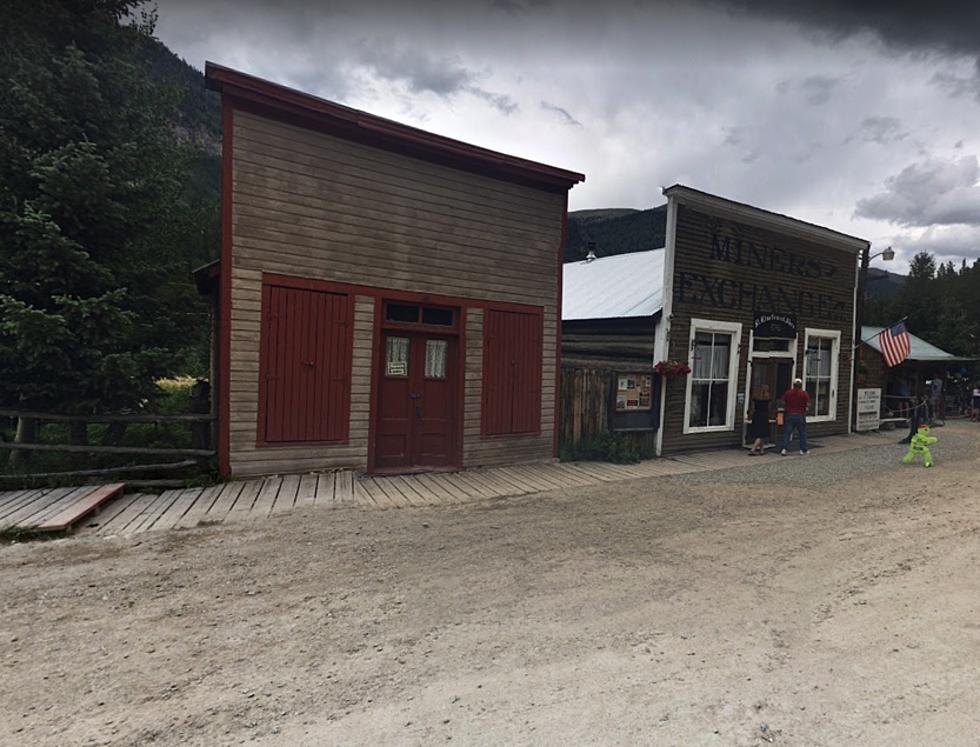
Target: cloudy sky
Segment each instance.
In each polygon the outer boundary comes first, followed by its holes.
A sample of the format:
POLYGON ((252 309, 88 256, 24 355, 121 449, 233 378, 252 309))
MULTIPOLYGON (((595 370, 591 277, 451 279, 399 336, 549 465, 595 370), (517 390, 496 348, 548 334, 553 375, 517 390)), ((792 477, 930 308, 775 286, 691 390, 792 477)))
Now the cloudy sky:
POLYGON ((677 182, 868 238, 877 252, 893 244, 899 259, 887 268, 902 271, 914 252, 927 249, 945 259, 980 258, 980 2, 876 0, 742 0, 567 2, 560 0, 522 0, 263 2, 259 0, 158 0, 158 37, 196 68, 211 60, 380 115, 497 150, 584 172, 588 180, 571 191, 571 209, 661 205, 661 188, 677 182))

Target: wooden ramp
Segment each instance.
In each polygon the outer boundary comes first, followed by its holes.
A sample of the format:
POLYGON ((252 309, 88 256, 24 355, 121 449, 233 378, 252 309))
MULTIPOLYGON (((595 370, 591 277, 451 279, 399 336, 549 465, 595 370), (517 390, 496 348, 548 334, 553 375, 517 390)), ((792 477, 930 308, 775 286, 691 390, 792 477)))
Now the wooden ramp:
POLYGON ((123 482, 114 484, 77 487, 32 489, 0 492, 0 532, 14 532, 35 533, 68 531, 111 499, 121 493, 124 487, 123 482))
MULTIPOLYGON (((118 498, 85 524, 83 532, 126 537, 149 531, 188 528, 226 522, 265 520, 302 507, 340 508, 357 506, 379 509, 446 506, 638 479, 654 480, 675 475, 763 465, 771 459, 748 459, 740 448, 683 454, 626 465, 592 462, 529 464, 394 476, 363 476, 349 470, 247 479, 206 487, 169 490, 158 495, 132 494, 118 498)), ((842 436, 822 439, 820 453, 830 453, 886 443, 894 439, 870 434, 859 438, 842 436)))

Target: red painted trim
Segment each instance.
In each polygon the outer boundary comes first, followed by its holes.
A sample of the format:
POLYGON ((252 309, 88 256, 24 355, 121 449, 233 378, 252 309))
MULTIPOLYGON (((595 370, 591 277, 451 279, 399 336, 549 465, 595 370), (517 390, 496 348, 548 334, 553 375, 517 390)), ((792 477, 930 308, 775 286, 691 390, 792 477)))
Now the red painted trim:
POLYGON ((305 126, 398 152, 438 162, 448 162, 463 169, 554 189, 568 189, 586 178, 582 174, 501 153, 435 134, 345 106, 207 61, 205 68, 206 81, 209 88, 221 91, 224 97, 231 96, 242 102, 248 101, 281 115, 307 120, 305 126))
POLYGON ((376 462, 376 422, 379 415, 378 405, 380 398, 380 390, 381 384, 380 367, 383 354, 383 304, 380 298, 374 297, 374 321, 372 335, 372 355, 369 412, 368 448, 367 470, 372 475, 377 471, 376 462))
POLYGON ((457 361, 459 368, 457 383, 456 401, 458 416, 458 421, 456 437, 455 464, 462 469, 464 463, 465 413, 466 357, 466 326, 468 307, 464 305, 460 307, 459 322, 457 361))
POLYGON ((561 407, 561 359, 562 325, 563 275, 564 253, 567 242, 568 228, 568 197, 566 192, 563 212, 561 241, 558 248, 557 257, 556 345, 555 360, 555 388, 553 440, 553 458, 557 459, 559 455, 560 423, 561 407))
POLYGON ((233 108, 230 101, 222 98, 222 187, 221 202, 222 228, 220 274, 220 306, 219 343, 220 355, 218 377, 218 471, 224 477, 231 476, 230 455, 230 368, 231 346, 231 299, 233 188, 233 108))
POLYGON ((261 316, 258 412, 256 427, 256 448, 270 448, 327 445, 341 445, 349 443, 350 429, 351 396, 353 384, 353 346, 355 297, 352 293, 319 287, 306 287, 266 281, 268 276, 263 275, 261 316), (272 363, 269 359, 271 342, 271 318, 268 313, 271 301, 271 287, 289 287, 293 289, 342 295, 347 299, 346 330, 344 338, 344 349, 340 352, 346 362, 346 382, 344 391, 341 396, 341 411, 338 417, 343 424, 342 435, 337 438, 293 441, 267 441, 268 389, 267 374, 272 363))

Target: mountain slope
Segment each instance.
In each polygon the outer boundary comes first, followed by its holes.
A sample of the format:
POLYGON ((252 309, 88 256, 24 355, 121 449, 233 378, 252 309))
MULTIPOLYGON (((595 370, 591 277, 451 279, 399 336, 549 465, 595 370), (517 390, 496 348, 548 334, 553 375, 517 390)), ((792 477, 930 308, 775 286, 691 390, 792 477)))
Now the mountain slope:
POLYGON ((566 262, 584 259, 588 252, 590 242, 594 242, 596 254, 601 257, 660 248, 664 246, 666 226, 666 205, 646 210, 622 209, 583 210, 570 212, 568 218, 568 233, 565 257, 566 262))

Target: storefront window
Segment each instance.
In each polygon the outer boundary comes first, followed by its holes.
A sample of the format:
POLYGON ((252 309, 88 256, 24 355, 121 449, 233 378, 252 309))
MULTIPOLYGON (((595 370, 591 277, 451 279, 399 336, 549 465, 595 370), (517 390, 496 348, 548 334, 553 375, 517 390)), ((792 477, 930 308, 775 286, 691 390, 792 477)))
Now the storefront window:
POLYGON ((836 399, 837 377, 840 332, 829 330, 808 330, 806 334, 806 343, 804 363, 804 386, 812 400, 811 411, 813 418, 836 419, 836 399))
POLYGON ((691 359, 685 430, 689 432, 705 429, 732 429, 734 424, 735 373, 737 369, 737 347, 740 334, 740 324, 699 322, 693 321, 692 332, 691 359))

